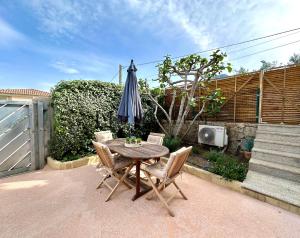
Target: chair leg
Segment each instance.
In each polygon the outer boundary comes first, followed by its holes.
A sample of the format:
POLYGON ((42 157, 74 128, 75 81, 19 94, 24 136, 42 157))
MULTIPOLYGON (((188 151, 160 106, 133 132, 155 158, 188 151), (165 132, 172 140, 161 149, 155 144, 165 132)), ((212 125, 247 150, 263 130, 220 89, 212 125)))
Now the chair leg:
POLYGON ((159 192, 159 191, 151 179, 149 174, 147 173, 145 173, 148 178, 149 179, 154 191, 158 197, 161 202, 162 202, 166 209, 167 209, 170 216, 174 217, 175 215, 170 208, 167 203, 159 192))
POLYGON ((99 184, 96 188, 97 189, 99 189, 106 179, 110 177, 110 176, 108 173, 107 176, 106 174, 102 180, 101 180, 99 184))
POLYGON ((179 192, 185 200, 188 200, 184 193, 182 191, 176 183, 175 181, 171 182, 173 183, 176 188, 177 188, 179 192))
MULTIPOLYGON (((151 200, 154 196, 155 193, 154 190, 152 190, 147 194, 146 198, 147 200, 151 200)), ((165 184, 161 183, 157 186, 156 184, 158 191, 162 191, 164 186, 164 185, 165 184)))
MULTIPOLYGON (((131 184, 130 185, 128 181, 126 181, 126 177, 123 181, 123 184, 130 189, 132 189, 133 186, 131 184)), ((118 180, 120 180, 122 176, 118 175, 120 174, 114 173, 114 175, 117 179, 118 177, 118 180)))
POLYGON ((124 180, 128 174, 131 169, 134 165, 133 164, 131 165, 126 169, 125 173, 121 178, 116 185, 112 190, 111 192, 106 199, 105 202, 109 201, 109 200, 113 194, 121 184, 121 182, 122 184, 124 180))

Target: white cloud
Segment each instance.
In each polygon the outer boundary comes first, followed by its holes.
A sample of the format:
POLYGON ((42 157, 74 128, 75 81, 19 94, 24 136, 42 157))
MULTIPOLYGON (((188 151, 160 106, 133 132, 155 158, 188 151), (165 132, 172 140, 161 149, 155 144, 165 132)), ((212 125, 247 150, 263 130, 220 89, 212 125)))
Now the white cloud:
POLYGON ((6 22, 2 19, 0 17, 0 46, 2 46, 7 47, 23 41, 26 40, 26 37, 21 33, 16 30, 6 22))
POLYGON ((38 18, 40 22, 40 29, 49 33, 55 36, 64 35, 72 36, 74 34, 79 34, 81 29, 87 27, 91 22, 91 20, 98 20, 101 15, 102 11, 101 5, 97 4, 94 2, 82 1, 60 0, 35 0, 29 1, 25 0, 24 4, 29 5, 38 18))
MULTIPOLYGON (((66 35, 72 37, 76 36, 85 38, 98 31, 104 29, 110 25, 102 25, 105 20, 107 24, 117 21, 118 26, 131 28, 137 31, 142 31, 163 41, 172 43, 183 41, 197 51, 237 42, 297 27, 300 4, 299 0, 279 0, 275 1, 269 0, 254 0, 250 1, 242 0, 221 1, 221 0, 210 1, 188 0, 122 0, 98 1, 94 0, 86 1, 80 0, 76 1, 66 0, 36 0, 28 1, 24 0, 25 4, 29 5, 39 20, 41 29, 55 36, 66 35)), ((237 65, 242 64, 248 64, 247 68, 256 67, 261 59, 274 60, 285 63, 290 55, 298 49, 296 44, 265 53, 253 56, 233 63, 237 65)), ((250 53, 282 44, 298 39, 299 35, 293 37, 284 38, 280 41, 275 41, 262 46, 244 51, 233 53, 229 56, 233 59, 250 53)), ((97 71, 100 64, 96 63, 92 65, 85 64, 85 70, 97 71)), ((130 44, 130 41, 126 42, 128 36, 120 34, 116 37, 124 37, 124 44, 130 44)), ((180 49, 181 45, 175 45, 172 47, 180 49)))
POLYGON ((63 62, 56 62, 53 64, 51 64, 52 67, 59 70, 60 71, 66 74, 71 74, 71 75, 75 74, 79 74, 80 73, 79 70, 78 70, 75 68, 67 65, 63 62))

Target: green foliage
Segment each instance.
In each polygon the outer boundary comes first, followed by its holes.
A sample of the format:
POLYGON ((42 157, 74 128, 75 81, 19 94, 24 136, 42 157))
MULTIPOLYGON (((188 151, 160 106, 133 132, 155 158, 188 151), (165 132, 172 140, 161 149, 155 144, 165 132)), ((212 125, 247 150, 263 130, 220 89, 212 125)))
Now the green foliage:
POLYGON ((144 111, 144 119, 142 124, 135 127, 131 133, 128 124, 120 123, 117 118, 117 112, 122 92, 122 88, 118 85, 99 81, 74 80, 72 81, 62 81, 57 84, 52 91, 52 104, 54 111, 54 131, 50 146, 50 153, 56 160, 61 160, 65 157, 69 157, 73 155, 90 153, 92 150, 91 141, 94 137, 94 132, 101 130, 111 130, 113 134, 119 137, 125 137, 131 134, 144 138, 146 138, 150 131, 155 131, 157 128, 153 114, 154 110, 151 102, 147 97, 141 96, 142 103, 144 111))
POLYGON ((180 59, 173 62, 169 55, 165 56, 163 63, 158 65, 159 72, 159 76, 158 80, 161 86, 161 88, 165 88, 167 86, 173 86, 169 78, 174 74, 178 75, 179 71, 181 74, 193 72, 197 72, 198 74, 203 76, 206 80, 213 78, 219 74, 224 70, 231 72, 232 68, 230 63, 224 64, 223 60, 227 56, 226 53, 219 52, 221 50, 216 50, 210 55, 210 59, 204 58, 196 54, 192 54, 185 57, 180 58, 180 59))
POLYGON ((223 156, 224 154, 221 152, 215 150, 211 150, 208 152, 204 153, 204 157, 209 161, 212 162, 216 162, 218 158, 223 156))
POLYGON ((220 175, 227 180, 234 180, 243 181, 246 177, 246 173, 247 175, 248 168, 247 164, 242 163, 227 155, 220 153, 218 153, 219 156, 215 156, 217 155, 217 153, 213 152, 212 155, 213 155, 211 159, 215 161, 212 166, 209 170, 209 171, 214 173, 220 175))
POLYGON ((202 150, 198 148, 200 147, 194 146, 192 148, 192 153, 195 154, 201 154, 202 151, 200 151, 202 150))
POLYGON ((246 151, 251 152, 254 145, 254 138, 252 137, 246 137, 242 142, 242 151, 246 151))
POLYGON ((298 54, 294 53, 289 59, 289 64, 300 64, 300 54, 298 54))
POLYGON ((214 90, 209 92, 206 96, 202 96, 201 99, 201 100, 206 101, 207 105, 204 111, 205 112, 207 116, 213 117, 220 113, 222 106, 225 103, 226 97, 224 97, 220 88, 218 88, 214 90))
POLYGON ((126 137, 126 143, 131 144, 137 144, 142 142, 142 139, 141 138, 131 137, 126 137))
POLYGON ((243 74, 241 75, 249 73, 249 70, 243 67, 241 67, 237 70, 234 71, 238 74, 243 74))
POLYGON ((173 152, 180 148, 181 144, 181 139, 177 137, 167 136, 164 139, 164 143, 163 141, 164 146, 165 146, 171 151, 169 152, 173 152))
POLYGON ((269 62, 268 62, 264 60, 261 61, 262 64, 260 68, 260 70, 267 70, 273 68, 277 66, 277 61, 269 62))
POLYGON ((61 161, 64 162, 76 160, 80 158, 80 155, 79 154, 73 155, 74 154, 69 154, 65 156, 64 156, 61 161))

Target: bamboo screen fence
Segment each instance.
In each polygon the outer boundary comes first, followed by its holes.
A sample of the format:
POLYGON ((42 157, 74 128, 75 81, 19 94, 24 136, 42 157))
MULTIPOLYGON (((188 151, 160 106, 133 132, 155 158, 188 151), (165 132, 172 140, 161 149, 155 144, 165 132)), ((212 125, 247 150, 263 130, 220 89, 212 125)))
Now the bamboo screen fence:
MULTIPOLYGON (((214 118, 208 118, 212 120, 230 122, 244 122, 255 123, 259 122, 274 123, 296 124, 300 124, 300 65, 291 65, 289 66, 281 67, 266 71, 260 71, 242 75, 237 75, 217 80, 211 81, 210 86, 212 88, 221 88, 223 94, 226 98, 226 102, 222 107, 221 112, 214 118)), ((166 106, 170 105, 172 96, 167 92, 166 101, 166 106)), ((178 111, 180 100, 178 99, 175 103, 174 114, 178 113, 178 111)), ((190 119, 200 108, 199 104, 189 115, 190 119)), ((202 94, 199 88, 197 95, 202 94)))

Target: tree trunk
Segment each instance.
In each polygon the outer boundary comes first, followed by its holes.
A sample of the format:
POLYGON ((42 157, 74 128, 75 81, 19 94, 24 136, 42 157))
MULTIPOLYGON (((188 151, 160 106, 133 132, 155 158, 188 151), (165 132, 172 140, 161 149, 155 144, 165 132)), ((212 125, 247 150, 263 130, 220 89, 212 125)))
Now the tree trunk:
POLYGON ((190 93, 188 97, 188 102, 186 106, 183 114, 178 124, 176 121, 176 127, 175 137, 178 137, 179 134, 184 122, 186 117, 188 114, 190 110, 190 108, 189 104, 191 100, 194 96, 197 86, 199 78, 199 76, 195 76, 195 79, 191 89, 190 93))

